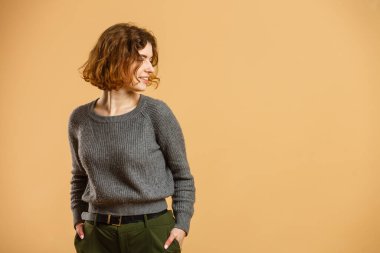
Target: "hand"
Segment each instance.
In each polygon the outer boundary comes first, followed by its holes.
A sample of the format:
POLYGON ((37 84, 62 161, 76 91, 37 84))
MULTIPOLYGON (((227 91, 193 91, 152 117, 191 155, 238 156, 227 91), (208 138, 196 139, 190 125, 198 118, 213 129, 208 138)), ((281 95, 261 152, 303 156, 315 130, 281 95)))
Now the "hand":
POLYGON ((185 237, 186 233, 184 230, 177 228, 173 228, 171 231, 169 236, 165 243, 164 248, 167 249, 173 241, 173 240, 177 240, 179 243, 181 249, 182 249, 182 245, 184 237, 185 237))
POLYGON ((84 223, 82 222, 80 222, 75 225, 76 231, 76 232, 82 240, 84 237, 84 228, 83 230, 84 223))

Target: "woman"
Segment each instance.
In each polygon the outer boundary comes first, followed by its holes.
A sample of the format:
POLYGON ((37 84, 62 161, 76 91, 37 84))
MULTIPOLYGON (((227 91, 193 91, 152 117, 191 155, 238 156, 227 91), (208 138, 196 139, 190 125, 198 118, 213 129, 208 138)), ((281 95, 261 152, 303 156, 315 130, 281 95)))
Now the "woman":
POLYGON ((102 96, 75 108, 69 117, 68 132, 72 161, 71 198, 71 208, 73 215, 73 224, 76 231, 74 243, 77 252, 100 253, 129 252, 138 253, 181 252, 183 240, 189 233, 190 221, 194 212, 195 192, 194 179, 191 173, 187 159, 184 137, 180 125, 169 106, 162 100, 138 93, 144 90, 153 83, 158 84, 159 78, 153 73, 158 62, 156 39, 151 32, 130 23, 119 23, 110 27, 103 32, 82 68, 82 78, 103 91, 102 96), (172 210, 168 209, 165 198, 172 196, 172 210))

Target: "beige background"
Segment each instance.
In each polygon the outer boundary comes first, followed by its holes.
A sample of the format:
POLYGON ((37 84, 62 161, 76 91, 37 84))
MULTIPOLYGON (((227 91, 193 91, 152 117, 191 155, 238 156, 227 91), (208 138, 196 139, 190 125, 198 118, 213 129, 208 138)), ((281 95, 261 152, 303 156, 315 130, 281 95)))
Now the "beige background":
POLYGON ((1 134, 0 185, 1 207, 0 252, 50 252, 61 253, 74 252, 74 234, 69 199, 71 163, 67 135, 67 119, 72 109, 99 96, 101 91, 80 79, 77 69, 84 61, 101 32, 114 23, 132 21, 154 32, 158 39, 160 88, 149 88, 145 94, 165 100, 176 114, 184 131, 190 165, 197 187, 195 209, 190 232, 183 245, 183 253, 197 252, 324 253, 380 253, 380 173, 379 99, 380 91, 380 0, 333 0, 177 1, 171 0, 121 1, 25 1, 0 1, 0 33, 1 134))

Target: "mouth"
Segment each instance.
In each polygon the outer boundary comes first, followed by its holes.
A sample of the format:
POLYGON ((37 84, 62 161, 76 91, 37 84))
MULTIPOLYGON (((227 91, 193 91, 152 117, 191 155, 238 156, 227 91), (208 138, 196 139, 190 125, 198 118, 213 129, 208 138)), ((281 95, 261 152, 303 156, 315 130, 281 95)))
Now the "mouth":
POLYGON ((148 77, 140 77, 138 78, 144 82, 144 83, 148 83, 148 79, 149 81, 148 77))

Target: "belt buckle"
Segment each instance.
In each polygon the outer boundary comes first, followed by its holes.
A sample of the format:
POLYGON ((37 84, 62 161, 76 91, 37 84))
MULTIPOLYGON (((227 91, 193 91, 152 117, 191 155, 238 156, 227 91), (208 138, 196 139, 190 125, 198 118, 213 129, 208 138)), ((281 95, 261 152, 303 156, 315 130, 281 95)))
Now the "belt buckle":
MULTIPOLYGON (((112 224, 110 225, 121 226, 122 216, 119 216, 119 223, 112 224)), ((110 224, 110 220, 111 214, 108 214, 107 224, 110 224)))

